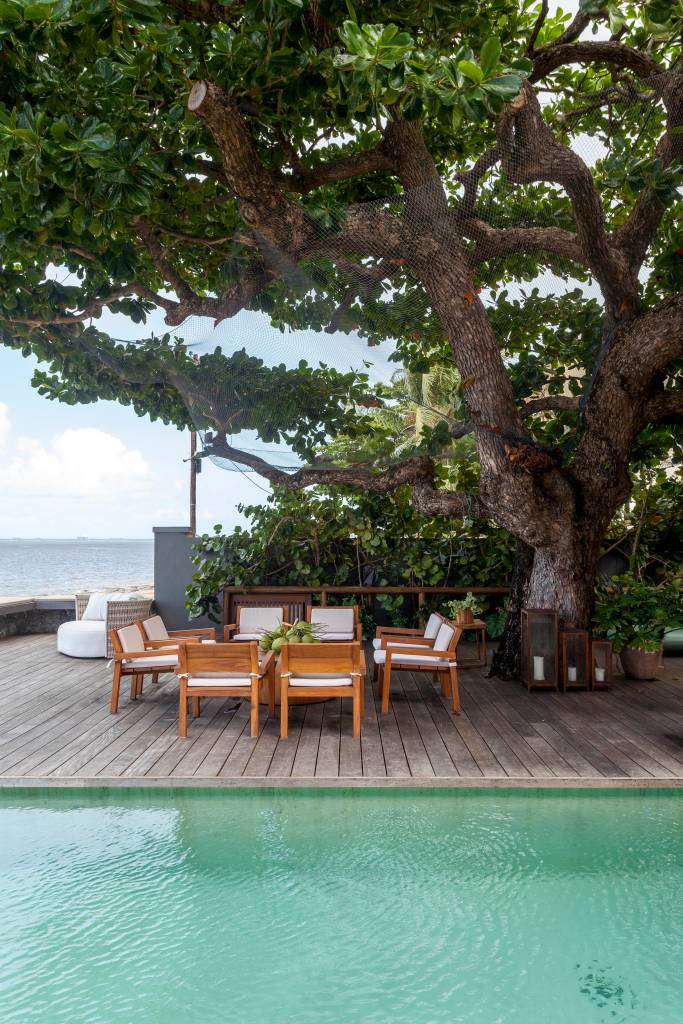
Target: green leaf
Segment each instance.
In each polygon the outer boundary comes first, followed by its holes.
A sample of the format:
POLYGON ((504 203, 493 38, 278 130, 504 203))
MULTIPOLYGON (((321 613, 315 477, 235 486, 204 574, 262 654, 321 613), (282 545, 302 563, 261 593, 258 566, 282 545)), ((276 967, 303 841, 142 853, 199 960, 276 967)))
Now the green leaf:
POLYGON ((476 64, 469 60, 459 60, 458 66, 463 75, 464 75, 476 84, 478 84, 484 79, 484 74, 481 68, 476 64))
POLYGON ((480 63, 484 76, 489 76, 497 66, 501 52, 501 40, 497 37, 489 37, 482 46, 480 54, 480 63))

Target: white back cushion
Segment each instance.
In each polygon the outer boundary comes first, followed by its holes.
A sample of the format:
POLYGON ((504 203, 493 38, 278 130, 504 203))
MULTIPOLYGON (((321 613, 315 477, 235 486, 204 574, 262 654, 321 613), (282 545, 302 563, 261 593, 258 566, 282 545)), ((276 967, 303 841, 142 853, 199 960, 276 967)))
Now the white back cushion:
POLYGON ((135 623, 121 628, 117 630, 117 634, 122 647, 123 651, 141 651, 144 645, 139 628, 135 623))
POLYGON ((432 612, 427 622, 424 633, 424 637, 428 639, 433 639, 436 637, 443 620, 440 615, 432 612))
MULTIPOLYGON (((312 607, 311 612, 311 623, 323 626, 327 633, 334 633, 347 635, 352 638, 354 630, 354 609, 349 607, 312 607)), ((326 633, 322 633, 323 638, 326 633)))
POLYGON ((82 616, 83 620, 102 621, 106 618, 107 603, 110 595, 103 593, 97 592, 90 595, 88 603, 82 616))
POLYGON ((453 637, 454 631, 453 627, 444 622, 440 627, 435 640, 435 649, 439 651, 447 651, 453 637))
POLYGON ((168 632, 161 617, 157 615, 144 620, 144 628, 147 635, 148 639, 156 641, 161 641, 169 639, 168 632))
POLYGON ((259 634, 270 631, 282 624, 282 608, 254 607, 242 607, 239 611, 239 633, 255 633, 259 634))

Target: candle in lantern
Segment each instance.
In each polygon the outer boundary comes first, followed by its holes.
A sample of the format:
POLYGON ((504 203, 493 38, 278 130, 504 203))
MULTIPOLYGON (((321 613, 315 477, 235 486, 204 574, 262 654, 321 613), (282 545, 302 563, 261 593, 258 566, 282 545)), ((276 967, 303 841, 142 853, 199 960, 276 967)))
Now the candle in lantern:
POLYGON ((595 681, 602 684, 605 680, 605 668, 600 666, 595 666, 595 681))
POLYGON ((577 670, 576 666, 568 666, 567 671, 567 677, 569 682, 577 682, 577 670))
POLYGON ((543 681, 545 677, 544 668, 544 660, 543 656, 534 656, 534 681, 543 681))

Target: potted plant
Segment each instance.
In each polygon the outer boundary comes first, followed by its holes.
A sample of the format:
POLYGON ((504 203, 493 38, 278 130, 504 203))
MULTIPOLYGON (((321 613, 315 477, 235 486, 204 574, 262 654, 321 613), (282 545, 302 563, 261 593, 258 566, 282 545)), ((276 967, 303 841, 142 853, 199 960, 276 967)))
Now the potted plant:
POLYGON ((266 652, 271 650, 278 654, 283 644, 296 643, 320 643, 319 626, 299 620, 292 624, 283 623, 276 629, 263 633, 259 642, 261 650, 266 652))
POLYGON ((619 654, 626 677, 644 680, 655 678, 664 634, 681 620, 681 593, 677 583, 652 584, 629 573, 612 579, 600 585, 596 593, 596 607, 594 619, 596 632, 612 641, 614 651, 619 654))
POLYGON ((482 600, 474 595, 472 592, 468 592, 465 597, 459 600, 453 600, 449 602, 444 606, 447 616, 461 626, 471 624, 475 618, 482 614, 484 607, 482 600))

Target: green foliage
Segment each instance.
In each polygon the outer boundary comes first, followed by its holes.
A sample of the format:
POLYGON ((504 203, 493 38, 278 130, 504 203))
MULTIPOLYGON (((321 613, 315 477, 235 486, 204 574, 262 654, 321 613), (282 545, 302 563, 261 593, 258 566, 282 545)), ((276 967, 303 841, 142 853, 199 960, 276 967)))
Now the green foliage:
MULTIPOLYGON (((265 505, 242 508, 250 523, 250 529, 239 527, 225 536, 220 525, 196 542, 194 560, 196 568, 186 604, 192 617, 218 611, 217 596, 224 585, 240 586, 267 585, 375 585, 379 586, 504 585, 510 577, 513 556, 508 534, 487 524, 470 521, 459 523, 445 517, 421 517, 411 506, 406 489, 398 491, 390 503, 381 495, 344 492, 341 488, 293 493, 276 487, 265 505)), ((387 613, 401 617, 406 614, 403 599, 383 595, 380 605, 387 613)))
POLYGON ((450 619, 456 619, 458 612, 470 610, 474 616, 478 616, 483 613, 485 605, 483 600, 469 591, 464 598, 451 600, 444 605, 445 612, 450 619))
POLYGON ((615 651, 630 648, 652 651, 658 650, 666 631, 683 624, 683 605, 679 586, 675 583, 664 583, 656 586, 639 579, 632 574, 625 574, 599 586, 597 590, 597 599, 594 620, 596 632, 612 640, 615 651))

